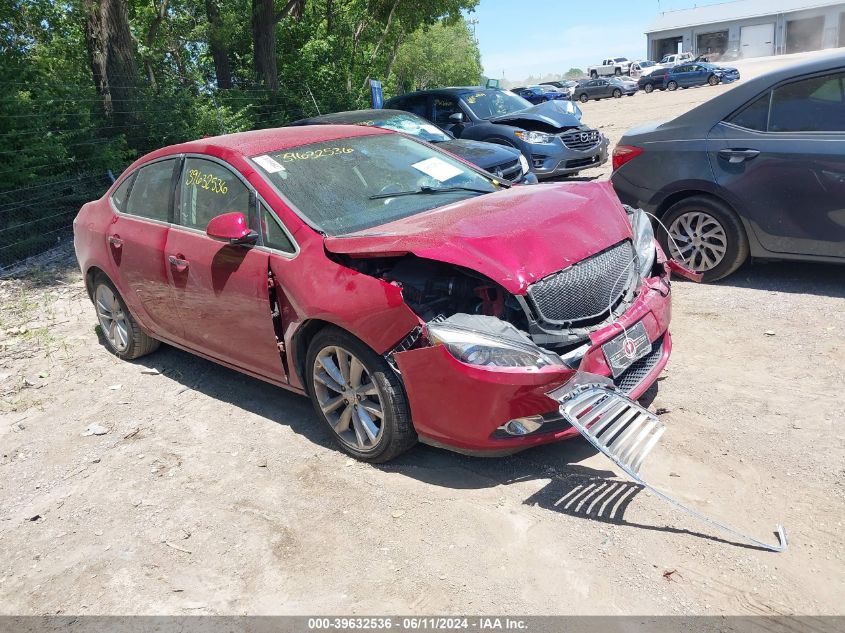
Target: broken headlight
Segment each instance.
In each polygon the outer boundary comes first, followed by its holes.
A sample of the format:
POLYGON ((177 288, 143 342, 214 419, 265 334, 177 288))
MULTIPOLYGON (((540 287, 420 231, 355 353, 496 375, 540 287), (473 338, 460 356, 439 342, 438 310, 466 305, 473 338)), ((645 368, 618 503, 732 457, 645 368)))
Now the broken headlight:
POLYGON ((551 134, 533 131, 526 131, 518 130, 514 132, 515 136, 528 143, 533 144, 545 144, 552 143, 555 137, 551 134))
POLYGON ((460 361, 474 365, 500 367, 520 367, 537 369, 552 365, 563 365, 560 357, 542 350, 512 325, 494 317, 460 314, 446 320, 427 323, 428 337, 431 343, 444 345, 451 354, 460 361))
POLYGON ((632 225, 634 236, 634 244, 637 261, 638 270, 641 278, 648 277, 654 265, 656 254, 655 237, 652 225, 646 213, 641 209, 629 210, 629 217, 632 225))

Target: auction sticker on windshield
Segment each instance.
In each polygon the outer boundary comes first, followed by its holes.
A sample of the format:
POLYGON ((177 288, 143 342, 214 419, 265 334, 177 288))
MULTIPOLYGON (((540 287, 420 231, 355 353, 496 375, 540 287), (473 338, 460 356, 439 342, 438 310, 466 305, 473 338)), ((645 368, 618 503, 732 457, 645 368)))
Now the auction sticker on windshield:
POLYGON ((612 340, 601 346, 614 378, 618 377, 635 362, 648 354, 651 350, 652 346, 642 321, 640 321, 612 340))
POLYGON ((445 182, 450 179, 462 174, 462 170, 436 157, 433 157, 419 162, 412 165, 412 167, 425 174, 441 182, 445 182))
POLYGON ((254 162, 256 163, 269 173, 277 173, 286 169, 285 167, 270 156, 266 155, 262 155, 254 158, 254 162))

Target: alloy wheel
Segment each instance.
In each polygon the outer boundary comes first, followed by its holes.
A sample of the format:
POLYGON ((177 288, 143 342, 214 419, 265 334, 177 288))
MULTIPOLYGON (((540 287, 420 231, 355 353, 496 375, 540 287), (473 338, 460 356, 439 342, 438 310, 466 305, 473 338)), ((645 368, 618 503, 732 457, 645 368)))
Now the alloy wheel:
POLYGON ((644 89, 646 93, 650 93, 653 92, 654 88, 652 84, 651 83, 647 83, 646 85, 645 83, 644 89))
POLYGON ((697 272, 705 272, 713 269, 721 263, 727 251, 728 242, 726 232, 722 224, 711 215, 702 211, 690 211, 679 216, 669 227, 669 249, 672 257, 685 263, 697 272))
POLYGON ((363 363, 354 354, 340 346, 328 346, 319 351, 315 359, 313 368, 314 392, 320 408, 340 440, 348 446, 359 451, 366 451, 374 449, 382 437, 384 425, 384 414, 381 395, 375 382, 363 363))
POLYGON ((121 304, 114 292, 106 284, 101 284, 96 288, 95 302, 98 319, 104 334, 111 345, 118 352, 125 352, 129 345, 129 327, 126 314, 123 309, 121 304))

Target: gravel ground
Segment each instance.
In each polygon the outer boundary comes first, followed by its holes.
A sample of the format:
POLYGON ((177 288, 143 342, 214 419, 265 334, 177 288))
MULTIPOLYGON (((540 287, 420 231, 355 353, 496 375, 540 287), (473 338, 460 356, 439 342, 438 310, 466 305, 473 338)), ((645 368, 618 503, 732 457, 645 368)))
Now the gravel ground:
MULTIPOLYGON (((508 458, 478 459, 420 446, 389 465, 370 466, 345 458, 318 424, 307 400, 169 347, 131 364, 109 355, 96 333, 94 314, 68 248, 43 257, 0 283, 0 614, 375 614, 379 613, 634 614, 845 614, 842 534, 845 511, 845 450, 841 388, 845 375, 845 288, 840 267, 802 264, 749 265, 724 282, 707 286, 681 282, 674 284, 673 356, 652 404, 669 428, 644 469, 645 478, 703 511, 772 543, 775 523, 784 523, 791 543, 784 554, 761 551, 692 518, 616 475, 611 463, 580 440, 534 449, 508 458), (603 492, 613 503, 593 504, 603 492)), ((615 137, 635 122, 676 114, 725 88, 715 87, 586 104, 585 119, 615 137)))

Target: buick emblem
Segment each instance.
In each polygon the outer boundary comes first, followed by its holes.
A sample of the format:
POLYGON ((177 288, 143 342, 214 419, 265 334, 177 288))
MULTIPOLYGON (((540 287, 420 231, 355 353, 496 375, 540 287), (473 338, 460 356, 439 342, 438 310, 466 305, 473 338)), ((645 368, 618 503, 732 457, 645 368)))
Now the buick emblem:
POLYGON ((622 349, 625 356, 629 359, 633 359, 636 355, 637 347, 635 342, 631 338, 626 338, 622 349))

